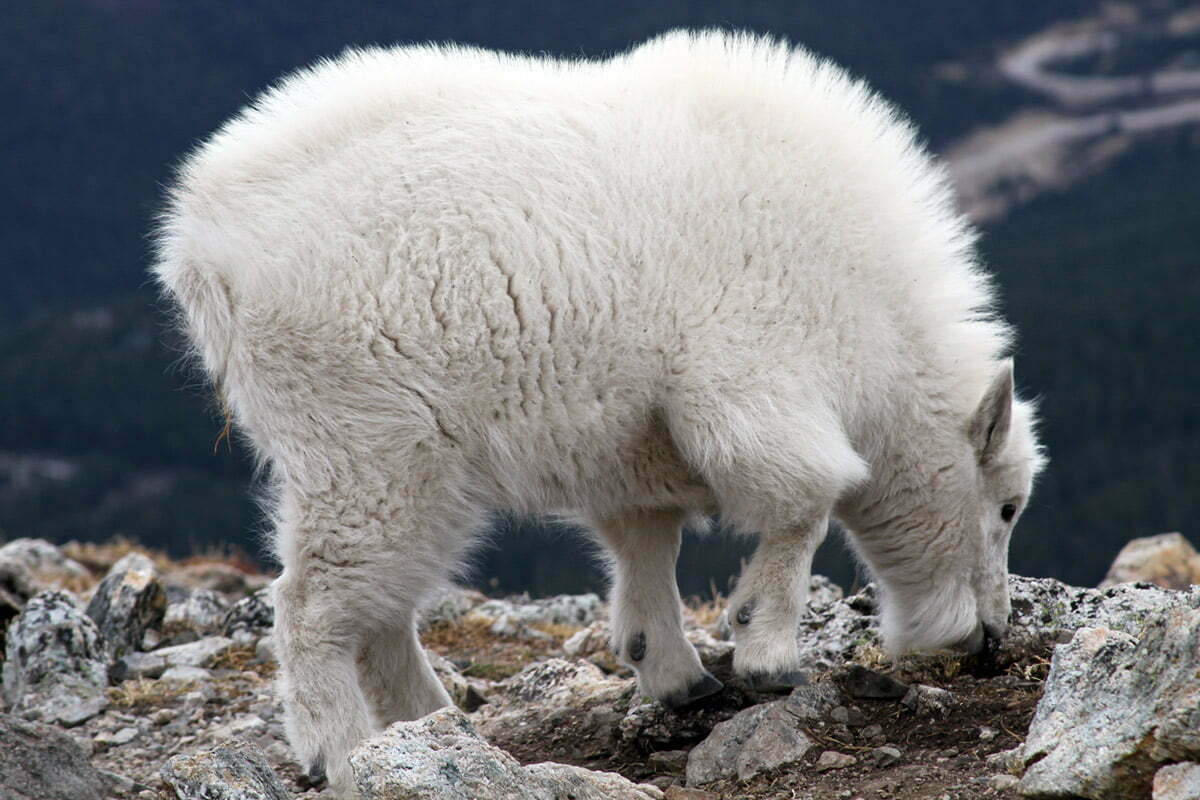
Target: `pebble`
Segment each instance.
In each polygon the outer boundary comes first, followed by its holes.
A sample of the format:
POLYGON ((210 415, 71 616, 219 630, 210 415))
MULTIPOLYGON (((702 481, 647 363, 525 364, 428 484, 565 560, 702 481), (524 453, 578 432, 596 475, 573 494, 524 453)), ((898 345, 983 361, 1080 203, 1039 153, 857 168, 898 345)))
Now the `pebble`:
POLYGON ((839 769, 851 766, 857 763, 857 759, 853 756, 835 751, 827 751, 822 752, 816 763, 815 768, 816 772, 823 772, 835 769, 839 769))

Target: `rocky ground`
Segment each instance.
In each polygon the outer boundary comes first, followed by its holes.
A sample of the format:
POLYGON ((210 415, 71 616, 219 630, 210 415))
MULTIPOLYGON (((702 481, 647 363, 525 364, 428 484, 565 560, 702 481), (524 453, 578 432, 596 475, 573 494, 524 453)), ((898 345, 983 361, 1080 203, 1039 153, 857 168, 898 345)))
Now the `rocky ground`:
MULTIPOLYGON (((999 649, 976 658, 937 653, 889 661, 878 646, 873 588, 848 597, 826 579, 814 578, 810 614, 798 632, 813 682, 788 694, 760 695, 739 686, 731 673, 733 644, 724 637, 720 601, 686 608, 689 636, 709 669, 728 687, 701 707, 677 714, 638 696, 632 674, 615 663, 607 648, 606 608, 595 595, 494 599, 466 590, 448 590, 427 609, 422 636, 457 707, 392 727, 356 750, 350 761, 366 798, 830 798, 987 798, 991 797, 1200 798, 1200 590, 1118 582, 1146 576, 1182 588, 1195 579, 1200 559, 1181 536, 1142 540, 1122 554, 1103 589, 1080 589, 1046 579, 1012 578, 1014 629, 999 649)), ((23 538, 0 547, 0 626, 7 626, 0 714, 0 800, 330 797, 328 790, 307 784, 289 755, 272 678, 276 668, 270 634, 273 615, 264 577, 221 558, 200 558, 178 563, 122 545, 62 547, 23 538)))

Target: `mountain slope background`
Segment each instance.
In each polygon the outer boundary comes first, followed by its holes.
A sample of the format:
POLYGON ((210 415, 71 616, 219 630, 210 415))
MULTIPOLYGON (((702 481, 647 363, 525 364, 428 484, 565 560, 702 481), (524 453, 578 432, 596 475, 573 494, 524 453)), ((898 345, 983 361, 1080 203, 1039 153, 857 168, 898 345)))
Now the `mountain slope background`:
MULTIPOLYGON (((614 4, 578 2, 407 5, 377 2, 334 4, 272 0, 194 4, 149 0, 49 0, 12 10, 0 32, 0 99, 10 111, 0 123, 5 156, 0 162, 0 240, 6 291, 0 294, 0 530, 9 536, 97 539, 123 534, 177 553, 233 543, 262 558, 250 460, 237 441, 216 443, 222 425, 199 378, 181 362, 182 347, 146 278, 153 221, 174 163, 196 142, 282 73, 349 46, 447 40, 552 54, 602 56, 670 28, 719 25, 779 34, 832 58, 866 79, 911 115, 935 151, 948 152, 967 135, 1024 111, 1049 109, 1050 100, 1002 76, 996 58, 1017 42, 1054 26, 1109 15, 1176 19, 1190 11, 1188 3, 1000 2, 978 5, 936 0, 897 4, 852 0, 835 6, 778 2, 614 4)), ((1051 465, 1013 542, 1012 567, 1016 572, 1094 584, 1125 539, 1166 530, 1189 531, 1200 510, 1200 324, 1200 133, 1192 123, 1122 141, 1102 165, 986 221, 980 247, 1001 286, 1005 313, 1019 328, 1018 379, 1025 392, 1040 397, 1051 465)), ((497 519, 496 542, 477 556, 477 579, 505 590, 568 591, 601 581, 575 536, 519 520, 497 519), (547 549, 545 535, 563 540, 547 549)), ((1200 45, 1190 33, 1164 43, 1143 32, 1099 59, 1078 59, 1062 66, 1077 73, 1117 74, 1153 63, 1196 64, 1200 45)), ((723 588, 752 545, 744 539, 690 541, 681 560, 681 586, 688 594, 723 588)), ((834 537, 818 558, 818 569, 849 582, 855 568, 834 537)))

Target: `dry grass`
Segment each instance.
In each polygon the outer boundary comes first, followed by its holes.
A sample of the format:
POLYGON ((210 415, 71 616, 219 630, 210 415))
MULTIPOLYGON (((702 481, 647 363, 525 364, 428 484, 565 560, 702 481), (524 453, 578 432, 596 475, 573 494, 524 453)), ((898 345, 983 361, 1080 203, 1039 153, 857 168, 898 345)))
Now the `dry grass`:
POLYGON ((132 552, 138 552, 150 558, 160 570, 167 570, 175 564, 164 552, 146 548, 128 538, 119 536, 106 543, 99 543, 71 541, 62 546, 61 550, 68 557, 82 564, 96 574, 103 575, 120 559, 132 552))
POLYGON ((126 681, 108 690, 108 697, 115 707, 139 713, 143 713, 165 707, 197 686, 194 682, 167 680, 135 679, 126 681))
POLYGON ((210 668, 220 670, 231 670, 239 672, 253 672, 261 677, 268 678, 274 676, 278 666, 273 662, 259 661, 254 648, 250 646, 240 646, 232 648, 217 656, 210 664, 210 668))

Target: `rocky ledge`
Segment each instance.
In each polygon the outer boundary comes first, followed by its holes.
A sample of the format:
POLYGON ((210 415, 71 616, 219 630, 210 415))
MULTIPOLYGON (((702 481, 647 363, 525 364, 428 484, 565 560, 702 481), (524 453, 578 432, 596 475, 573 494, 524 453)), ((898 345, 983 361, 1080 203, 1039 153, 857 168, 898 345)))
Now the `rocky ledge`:
MULTIPOLYGON (((850 596, 822 577, 813 578, 810 612, 798 631, 812 683, 779 695, 756 693, 736 682, 720 602, 693 603, 684 608, 689 637, 708 668, 728 686, 700 707, 678 714, 638 695, 633 677, 609 654, 606 608, 595 595, 498 599, 451 588, 430 603, 421 630, 437 671, 458 706, 412 722, 396 723, 354 751, 350 762, 362 798, 543 798, 547 800, 767 798, 1149 798, 1165 800, 1200 797, 1200 587, 1172 589, 1148 583, 1117 583, 1111 574, 1105 589, 1075 588, 1050 579, 1012 578, 1013 630, 998 650, 976 658, 939 653, 889 660, 879 648, 872 586, 850 596)), ((276 692, 269 579, 214 558, 177 563, 121 545, 57 547, 37 540, 15 540, 0 547, 0 625, 6 627, 0 726, 0 794, 5 800, 329 797, 328 789, 308 783, 288 754, 276 692)), ((1179 587, 1181 570, 1157 562, 1134 569, 1151 551, 1192 563, 1196 553, 1178 536, 1162 547, 1142 542, 1117 562, 1121 579, 1148 575, 1179 587)))

